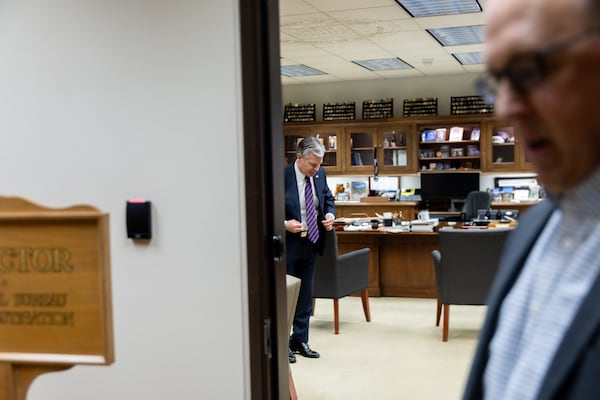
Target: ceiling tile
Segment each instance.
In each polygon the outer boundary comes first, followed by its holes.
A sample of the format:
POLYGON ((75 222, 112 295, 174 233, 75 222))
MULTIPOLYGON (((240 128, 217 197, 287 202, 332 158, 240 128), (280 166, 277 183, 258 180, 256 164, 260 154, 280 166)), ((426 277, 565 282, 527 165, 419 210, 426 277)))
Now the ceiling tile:
POLYGON ((382 6, 386 6, 390 4, 390 0, 342 0, 305 0, 306 3, 311 5, 314 7, 324 11, 346 10, 353 9, 361 9, 377 7, 382 6))
MULTIPOLYGON (((400 71, 400 76, 432 76, 442 74, 475 74, 484 70, 484 65, 462 66, 451 53, 482 51, 483 44, 442 47, 425 29, 484 24, 483 13, 471 13, 460 15, 412 18, 392 0, 280 0, 280 19, 281 65, 303 64, 324 71, 329 75, 315 77, 282 79, 282 84, 300 84, 308 82, 332 82, 359 79, 363 80, 396 77, 397 72, 375 73, 353 64, 351 60, 397 57, 414 67, 415 71, 400 71)), ((487 0, 480 0, 481 7, 486 10, 487 0)))

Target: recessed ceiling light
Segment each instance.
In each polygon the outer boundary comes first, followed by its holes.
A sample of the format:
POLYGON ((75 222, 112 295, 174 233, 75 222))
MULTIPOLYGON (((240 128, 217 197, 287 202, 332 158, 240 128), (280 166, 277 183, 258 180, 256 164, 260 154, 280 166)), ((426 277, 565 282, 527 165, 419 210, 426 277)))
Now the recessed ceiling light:
POLYGON ((300 77, 309 76, 326 75, 326 73, 322 71, 306 66, 302 64, 296 65, 290 65, 280 66, 280 74, 289 77, 300 77))
POLYGON ((400 59, 396 57, 392 58, 375 59, 361 60, 353 60, 352 62, 372 71, 381 71, 400 70, 413 69, 413 67, 400 59))
POLYGON ((462 65, 466 65, 483 64, 484 62, 484 57, 482 52, 469 52, 465 53, 451 53, 462 65))
POLYGON ((434 1, 414 0, 395 0, 398 4, 408 12, 412 17, 419 17, 441 15, 459 14, 466 13, 481 12, 482 8, 477 0, 438 0, 434 1))
POLYGON ((452 46, 474 44, 484 43, 484 25, 476 25, 474 26, 464 26, 440 28, 427 29, 427 32, 433 36, 442 46, 452 46))

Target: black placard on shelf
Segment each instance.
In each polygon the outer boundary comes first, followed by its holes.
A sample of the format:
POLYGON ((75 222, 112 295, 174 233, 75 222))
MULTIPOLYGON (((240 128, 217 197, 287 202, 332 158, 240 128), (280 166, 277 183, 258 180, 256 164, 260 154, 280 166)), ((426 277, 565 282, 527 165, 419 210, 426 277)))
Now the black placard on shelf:
POLYGON ((340 103, 323 103, 323 121, 344 120, 350 120, 355 119, 355 102, 344 102, 340 103))
POLYGON ((424 116, 433 116, 437 115, 438 111, 438 98, 416 98, 414 99, 405 99, 403 103, 403 117, 424 116))
POLYGON ((376 119, 393 118, 393 101, 392 97, 387 99, 381 99, 367 100, 363 101, 362 110, 362 119, 376 119))
POLYGON ((494 112, 494 106, 489 104, 485 102, 481 96, 457 96, 455 97, 451 97, 451 114, 455 115, 464 114, 485 114, 494 112))
POLYGON ((316 121, 316 104, 297 104, 287 103, 284 108, 284 122, 303 122, 316 121))

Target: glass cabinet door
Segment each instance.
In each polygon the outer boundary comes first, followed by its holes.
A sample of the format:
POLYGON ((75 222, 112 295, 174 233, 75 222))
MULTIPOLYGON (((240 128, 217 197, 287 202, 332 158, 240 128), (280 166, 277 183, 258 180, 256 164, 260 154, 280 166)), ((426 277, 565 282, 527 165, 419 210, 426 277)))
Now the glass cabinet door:
POLYGON ((489 125, 489 147, 490 149, 488 159, 488 169, 494 171, 531 171, 532 167, 528 161, 524 152, 518 144, 519 137, 517 128, 511 122, 491 121, 489 125))
POLYGON ((342 169, 341 156, 341 150, 339 150, 343 144, 341 136, 341 129, 332 127, 325 127, 321 128, 316 128, 311 130, 311 136, 318 138, 325 148, 322 166, 328 171, 338 171, 342 169))
POLYGON ((300 141, 306 137, 310 136, 310 132, 308 128, 292 128, 284 127, 284 165, 286 165, 294 162, 296 158, 296 154, 297 146, 300 141))
POLYGON ((408 127, 396 126, 388 127, 379 128, 378 142, 377 145, 379 152, 378 162, 382 172, 400 172, 409 169, 411 165, 411 153, 409 144, 410 130, 408 127))
POLYGON ((374 174, 374 162, 377 156, 376 151, 376 133, 374 128, 350 128, 345 131, 346 149, 346 171, 353 173, 361 173, 374 174))
POLYGON ((514 169, 517 162, 515 129, 511 126, 493 126, 491 132, 491 156, 492 168, 497 169, 511 168, 514 169))

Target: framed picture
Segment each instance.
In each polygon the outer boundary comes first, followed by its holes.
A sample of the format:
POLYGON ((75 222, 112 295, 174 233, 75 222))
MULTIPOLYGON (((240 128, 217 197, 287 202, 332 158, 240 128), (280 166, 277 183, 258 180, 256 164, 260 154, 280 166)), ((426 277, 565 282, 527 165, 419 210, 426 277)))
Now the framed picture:
POLYGON ((450 130, 449 141, 462 141, 463 139, 464 128, 462 127, 452 127, 450 130))
POLYGON ((436 141, 446 141, 446 137, 447 129, 445 128, 439 128, 437 129, 436 130, 436 141))
POLYGON ((475 128, 471 131, 470 140, 476 141, 480 140, 480 130, 479 128, 475 128))

